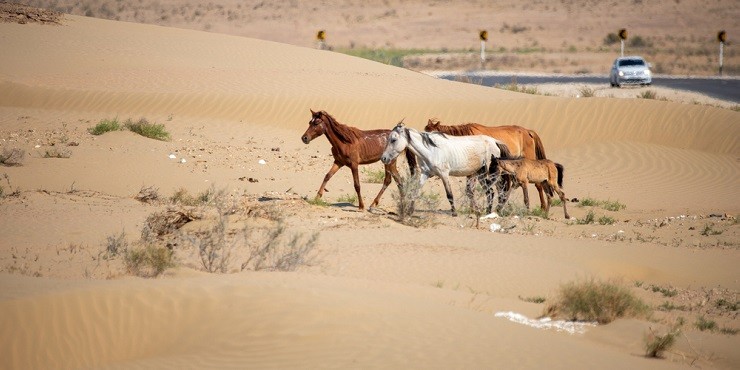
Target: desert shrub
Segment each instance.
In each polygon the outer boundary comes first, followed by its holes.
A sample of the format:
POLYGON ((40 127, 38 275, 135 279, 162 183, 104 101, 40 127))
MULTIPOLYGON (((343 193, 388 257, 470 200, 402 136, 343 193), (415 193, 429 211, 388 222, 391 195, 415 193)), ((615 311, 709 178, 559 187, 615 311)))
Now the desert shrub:
POLYGON ((135 199, 143 203, 152 203, 156 202, 160 200, 160 196, 158 192, 158 189, 153 186, 147 187, 142 187, 139 192, 134 198, 135 199))
POLYGON ((644 99, 658 99, 657 93, 655 91, 651 90, 646 90, 637 95, 637 98, 644 99))
POLYGON ((720 309, 724 309, 730 311, 737 311, 739 306, 737 301, 731 303, 728 299, 721 298, 716 301, 715 302, 715 306, 720 309))
POLYGON ((705 236, 718 235, 722 234, 724 232, 720 230, 714 230, 713 226, 710 224, 705 224, 705 225, 701 232, 701 235, 705 236))
POLYGON ((183 234, 183 240, 188 244, 196 249, 202 266, 204 270, 211 273, 218 272, 225 273, 227 271, 231 257, 231 253, 235 244, 232 242, 227 241, 227 218, 220 214, 218 218, 212 227, 194 234, 193 235, 183 234))
POLYGON ((638 298, 627 288, 615 282, 606 282, 590 279, 582 281, 563 284, 559 289, 557 297, 546 309, 545 313, 549 316, 560 317, 568 320, 579 321, 595 321, 601 324, 605 324, 622 317, 639 317, 648 313, 648 306, 638 298))
POLYGON ((676 339, 681 333, 680 326, 682 325, 678 322, 673 328, 664 334, 657 334, 650 329, 650 332, 645 337, 645 343, 646 357, 654 357, 652 358, 662 357, 662 353, 670 349, 675 343, 676 339))
POLYGON ((523 297, 519 296, 519 299, 525 302, 536 303, 538 304, 543 303, 547 300, 545 299, 547 298, 539 296, 527 297, 523 297))
POLYGON ((174 259, 172 251, 166 247, 147 244, 139 248, 129 248, 124 253, 124 264, 128 272, 140 277, 155 277, 159 275, 167 269, 174 266, 174 259))
POLYGON ((707 319, 703 316, 699 316, 696 321, 694 325, 695 325, 695 327, 701 331, 709 330, 710 331, 714 331, 718 329, 717 323, 715 321, 707 319))
POLYGON ((603 43, 603 44, 608 46, 611 45, 618 43, 620 43, 620 39, 618 35, 615 33, 610 33, 604 38, 603 43))
POLYGON ((122 130, 122 128, 117 118, 112 119, 104 119, 100 121, 97 125, 93 127, 88 129, 88 132, 94 135, 101 135, 107 132, 113 131, 117 131, 122 130))
POLYGON ((135 122, 130 119, 126 121, 125 126, 127 129, 142 136, 162 141, 168 141, 170 138, 170 134, 166 130, 163 124, 150 123, 147 119, 142 118, 135 122))
POLYGON ((618 211, 626 208, 626 205, 621 203, 618 201, 612 201, 606 200, 608 201, 603 201, 599 204, 603 209, 611 211, 618 211))
POLYGON ((611 225, 615 223, 615 219, 614 218, 609 216, 604 215, 600 217, 599 216, 598 223, 601 225, 611 225))
POLYGON ((592 198, 585 198, 581 200, 580 201, 578 204, 579 207, 592 206, 596 206, 598 203, 599 202, 592 198))
POLYGON ((25 156, 25 151, 21 149, 17 148, 4 148, 0 154, 0 164, 7 166, 18 166, 22 165, 22 162, 25 156))
POLYGON ((578 219, 577 224, 585 225, 594 223, 595 219, 595 215, 593 211, 591 209, 583 219, 578 219))
POLYGON ((640 36, 635 36, 631 38, 630 38, 628 42, 628 46, 635 48, 647 47, 652 46, 652 43, 645 39, 640 36))
POLYGON ((584 86, 579 89, 580 95, 582 97, 593 97, 595 94, 595 90, 587 86, 584 86))
MULTIPOLYGON (((262 270, 275 271, 295 271, 298 267, 314 265, 318 260, 318 255, 315 249, 318 239, 318 233, 314 233, 306 239, 300 234, 295 234, 289 237, 286 234, 286 229, 283 221, 278 221, 267 233, 266 237, 259 242, 249 242, 247 247, 249 252, 247 260, 241 264, 241 270, 251 270, 258 271, 262 270)), ((244 232, 247 233, 246 227, 244 232)))
POLYGON ((146 242, 152 242, 162 239, 167 235, 172 234, 178 230, 187 223, 199 218, 192 209, 170 207, 168 209, 150 214, 145 221, 141 233, 141 239, 146 242))
POLYGON ((128 249, 128 242, 126 239, 126 235, 124 230, 118 235, 109 235, 106 239, 106 246, 105 255, 108 257, 113 257, 117 256, 121 253, 125 253, 128 249))
POLYGON ((391 195, 395 203, 399 222, 403 224, 415 227, 420 227, 428 225, 433 220, 430 214, 415 214, 419 205, 425 209, 429 209, 436 208, 439 203, 439 196, 431 193, 422 192, 420 183, 419 172, 413 176, 408 177, 401 182, 399 192, 395 192, 391 195))

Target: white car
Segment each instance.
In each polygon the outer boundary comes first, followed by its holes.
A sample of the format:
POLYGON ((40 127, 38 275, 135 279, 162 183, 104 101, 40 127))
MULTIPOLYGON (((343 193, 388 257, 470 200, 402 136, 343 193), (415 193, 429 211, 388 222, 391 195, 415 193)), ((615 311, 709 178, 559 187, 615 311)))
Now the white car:
POLYGON ((629 56, 627 57, 621 57, 616 59, 613 64, 610 73, 610 83, 612 87, 619 87, 623 84, 631 84, 650 85, 652 82, 652 74, 650 70, 650 66, 642 57, 636 56, 629 56))

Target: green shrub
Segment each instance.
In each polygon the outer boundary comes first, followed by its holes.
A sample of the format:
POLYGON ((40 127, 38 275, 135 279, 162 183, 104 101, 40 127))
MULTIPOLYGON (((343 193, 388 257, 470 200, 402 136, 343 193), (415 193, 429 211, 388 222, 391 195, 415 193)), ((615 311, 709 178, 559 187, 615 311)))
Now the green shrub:
POLYGON ((362 172, 365 178, 365 182, 372 183, 383 183, 385 178, 385 168, 377 169, 373 169, 363 168, 362 172))
POLYGON ((695 327, 701 331, 710 330, 708 331, 713 331, 717 330, 718 327, 715 321, 706 319, 704 316, 699 316, 696 322, 695 323, 695 327))
POLYGON ((104 119, 100 121, 97 125, 93 127, 88 129, 88 132, 94 135, 101 135, 107 132, 113 131, 117 131, 122 130, 122 128, 117 118, 112 119, 104 119))
POLYGON ((604 282, 591 279, 583 281, 565 284, 560 287, 556 300, 546 308, 546 315, 577 321, 595 321, 601 324, 608 323, 618 318, 627 317, 640 317, 648 314, 648 306, 639 299, 627 288, 614 282, 604 282))
POLYGON ((645 99, 654 99, 652 100, 658 99, 657 93, 655 91, 651 90, 646 90, 637 95, 638 98, 645 99))
POLYGON ((125 127, 131 131, 145 137, 154 139, 162 141, 167 141, 170 139, 170 135, 165 129, 163 124, 150 123, 145 118, 141 118, 138 122, 134 122, 130 119, 125 122, 125 127))
POLYGON ((662 353, 671 348, 675 343, 676 339, 681 333, 680 324, 678 324, 665 334, 656 334, 651 329, 649 334, 645 338, 645 343, 646 357, 654 357, 652 358, 662 357, 662 353))

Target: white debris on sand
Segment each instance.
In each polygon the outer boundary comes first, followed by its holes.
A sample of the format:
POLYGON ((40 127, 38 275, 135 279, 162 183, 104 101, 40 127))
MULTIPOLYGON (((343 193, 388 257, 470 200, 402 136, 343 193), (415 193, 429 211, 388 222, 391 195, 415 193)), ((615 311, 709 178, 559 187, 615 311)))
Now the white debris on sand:
POLYGON ((527 318, 526 316, 513 312, 498 312, 493 316, 506 318, 513 322, 539 329, 562 331, 568 332, 570 334, 581 334, 585 333, 587 327, 594 327, 598 324, 594 322, 581 322, 558 320, 553 321, 551 318, 533 319, 527 318))

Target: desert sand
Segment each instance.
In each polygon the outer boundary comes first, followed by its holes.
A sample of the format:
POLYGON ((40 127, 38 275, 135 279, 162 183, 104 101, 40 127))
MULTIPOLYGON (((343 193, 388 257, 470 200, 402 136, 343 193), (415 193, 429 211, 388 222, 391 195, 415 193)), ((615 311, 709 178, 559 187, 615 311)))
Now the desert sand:
MULTIPOLYGON (((737 215, 740 178, 740 112, 715 106, 630 98, 538 96, 442 80, 420 73, 323 50, 216 33, 66 15, 59 25, 0 23, 0 150, 22 149, 21 165, 0 167, 0 368, 612 368, 616 369, 739 368, 737 292, 740 288, 737 215), (550 158, 566 166, 565 191, 573 220, 564 220, 561 207, 553 207, 547 219, 535 216, 505 217, 476 222, 474 215, 450 216, 447 201, 420 212, 430 220, 417 228, 397 222, 392 185, 375 211, 359 211, 354 200, 340 200, 354 193, 350 171, 344 167, 328 184, 327 205, 309 204, 332 161, 329 143, 322 137, 305 146, 299 139, 310 121, 310 109, 327 111, 343 123, 364 129, 393 127, 400 119, 420 130, 431 116, 450 123, 518 124, 539 132, 550 158), (494 315, 500 312, 516 312, 534 319, 542 314, 545 304, 529 302, 528 297, 552 298, 561 284, 587 278, 620 280, 655 309, 651 318, 621 319, 574 334, 525 326, 494 315), (292 272, 250 271, 245 244, 234 244, 224 273, 206 273, 195 246, 177 238, 225 221, 232 238, 244 227, 270 227, 276 219, 301 240, 316 235, 316 260, 292 272), (168 200, 181 188, 193 195, 214 188, 230 203, 225 217, 216 206, 191 208, 193 219, 157 241, 175 251, 176 265, 155 278, 138 277, 127 271, 121 256, 106 255, 107 238, 122 234, 130 245, 138 243, 149 216, 170 209, 186 209, 168 200), (172 139, 160 142, 124 130, 95 136, 87 131, 103 119, 140 119, 163 124, 172 139), (651 331, 664 331, 680 316, 687 322, 675 346, 661 359, 644 358, 644 337, 651 331), (592 206, 578 207, 575 198, 619 202, 627 207, 614 211, 592 206), (162 200, 146 203, 134 198, 146 187, 154 187, 162 200), (701 316, 727 330, 701 331, 693 325, 701 316), (614 219, 612 224, 579 224, 589 213, 614 219), (492 222, 505 231, 490 232, 492 222)), ((362 195, 368 204, 380 187, 363 171, 362 195)), ((440 181, 430 180, 424 190, 443 194, 440 181)), ((463 182, 458 180, 453 191, 463 201, 463 182)), ((521 192, 516 190, 511 203, 522 204, 521 192)), ((377 162, 366 171, 381 170, 377 162)))

